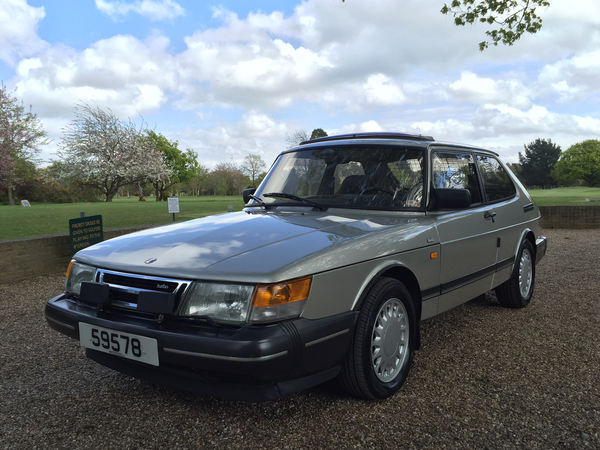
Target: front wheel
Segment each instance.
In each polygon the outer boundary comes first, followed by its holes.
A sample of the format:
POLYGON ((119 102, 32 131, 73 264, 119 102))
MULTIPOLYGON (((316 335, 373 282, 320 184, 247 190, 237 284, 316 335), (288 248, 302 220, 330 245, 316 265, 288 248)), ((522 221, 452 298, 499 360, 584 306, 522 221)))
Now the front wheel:
POLYGON ((417 330, 414 307, 410 293, 402 283, 392 278, 382 278, 370 290, 360 313, 351 348, 340 373, 340 382, 345 390, 356 397, 374 400, 387 398, 399 390, 406 379, 414 356, 417 330))
POLYGON ((533 294, 535 279, 535 254, 533 246, 529 240, 524 239, 521 245, 518 253, 516 263, 511 278, 496 288, 496 293, 498 300, 502 306, 512 308, 525 308, 529 303, 533 294))

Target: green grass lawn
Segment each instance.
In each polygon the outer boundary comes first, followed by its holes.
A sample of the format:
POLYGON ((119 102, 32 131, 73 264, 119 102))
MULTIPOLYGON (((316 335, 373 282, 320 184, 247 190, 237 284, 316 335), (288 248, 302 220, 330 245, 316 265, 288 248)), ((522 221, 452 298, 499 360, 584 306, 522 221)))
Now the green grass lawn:
POLYGON ((529 191, 538 206, 591 206, 595 205, 600 206, 600 188, 576 187, 572 188, 561 188, 541 190, 531 190, 529 191))
MULTIPOLYGON (((168 213, 168 207, 167 202, 158 202, 151 200, 144 202, 139 202, 137 197, 133 198, 119 198, 110 203, 102 202, 58 204, 33 204, 29 207, 0 205, 0 240, 5 239, 63 233, 69 233, 69 220, 79 218, 81 212, 85 212, 86 216, 101 215, 104 229, 141 225, 168 223, 173 223, 173 215, 168 213)), ((192 219, 220 213, 228 212, 228 205, 232 205, 235 211, 240 211, 243 207, 242 197, 201 196, 203 197, 180 197, 180 213, 175 215, 176 223, 192 219)))

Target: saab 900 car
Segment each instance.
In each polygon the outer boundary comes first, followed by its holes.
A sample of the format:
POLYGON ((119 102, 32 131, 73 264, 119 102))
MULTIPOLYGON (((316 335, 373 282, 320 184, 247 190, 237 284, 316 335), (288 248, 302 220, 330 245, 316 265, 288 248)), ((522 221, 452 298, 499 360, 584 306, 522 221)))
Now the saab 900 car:
POLYGON ((212 396, 257 401, 273 399, 336 378, 351 395, 367 399, 383 399, 393 394, 403 385, 420 342, 420 322, 494 289, 501 304, 514 309, 528 306, 534 289, 536 265, 546 252, 546 238, 540 235, 540 211, 522 185, 494 152, 469 146, 438 142, 427 136, 392 133, 366 133, 313 139, 280 154, 258 189, 245 191, 245 210, 147 230, 102 242, 76 253, 67 271, 64 293, 48 301, 44 312, 49 326, 79 341, 89 358, 114 370, 160 384, 212 396))

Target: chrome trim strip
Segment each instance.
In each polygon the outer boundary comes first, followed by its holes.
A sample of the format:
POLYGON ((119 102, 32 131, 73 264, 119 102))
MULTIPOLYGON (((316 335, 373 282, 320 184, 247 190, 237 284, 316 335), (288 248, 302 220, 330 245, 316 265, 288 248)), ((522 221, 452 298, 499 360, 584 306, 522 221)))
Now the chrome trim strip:
POLYGON ((108 269, 98 268, 96 272, 103 274, 109 274, 136 279, 155 281, 162 281, 180 283, 191 283, 193 280, 188 280, 166 277, 154 276, 129 272, 124 272, 108 269))
POLYGON ((227 356, 188 351, 170 348, 162 348, 165 352, 197 357, 202 357, 207 358, 227 361, 248 362, 259 362, 271 360, 288 354, 287 350, 279 353, 257 357, 241 357, 227 356))
POLYGON ((46 320, 52 321, 53 322, 59 325, 72 330, 75 330, 75 326, 73 326, 57 320, 50 317, 46 316, 46 320))
POLYGON ((346 329, 336 333, 308 342, 305 345, 305 347, 309 347, 320 343, 325 341, 336 337, 347 333, 351 330, 347 329, 346 329))

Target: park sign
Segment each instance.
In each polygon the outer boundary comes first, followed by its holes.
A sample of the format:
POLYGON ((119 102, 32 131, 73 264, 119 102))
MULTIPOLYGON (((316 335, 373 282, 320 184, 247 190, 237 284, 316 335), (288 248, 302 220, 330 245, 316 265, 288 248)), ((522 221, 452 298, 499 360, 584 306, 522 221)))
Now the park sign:
POLYGON ((175 215, 176 213, 180 213, 179 198, 177 197, 170 197, 166 200, 168 200, 168 212, 173 214, 173 222, 175 222, 175 215))
POLYGON ((71 253, 73 254, 82 249, 103 241, 102 215, 97 215, 95 216, 83 217, 69 220, 70 239, 71 247, 71 253))

